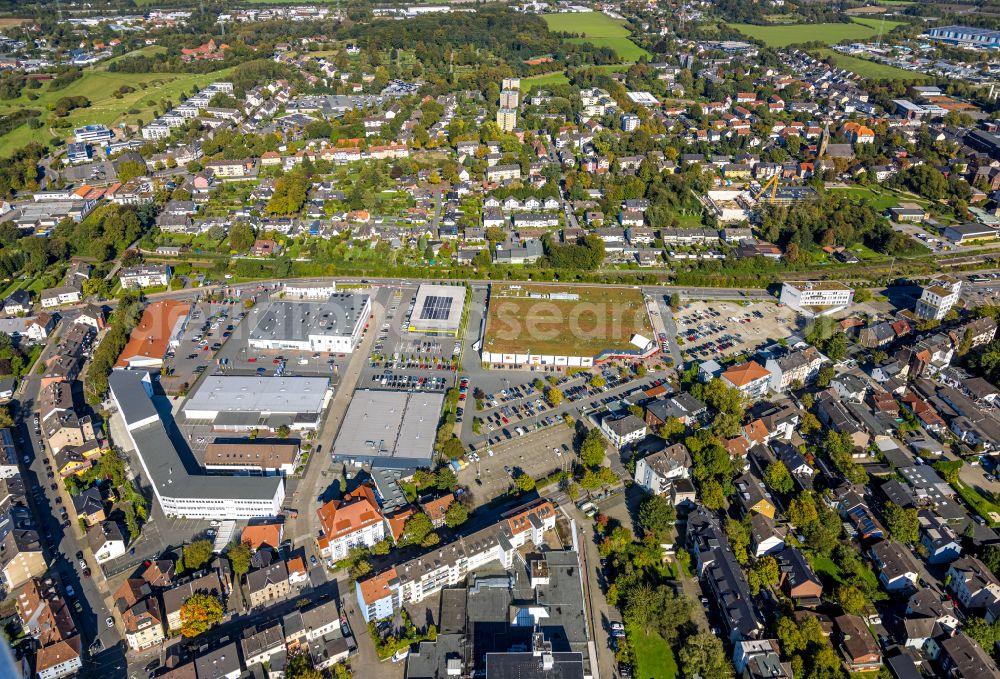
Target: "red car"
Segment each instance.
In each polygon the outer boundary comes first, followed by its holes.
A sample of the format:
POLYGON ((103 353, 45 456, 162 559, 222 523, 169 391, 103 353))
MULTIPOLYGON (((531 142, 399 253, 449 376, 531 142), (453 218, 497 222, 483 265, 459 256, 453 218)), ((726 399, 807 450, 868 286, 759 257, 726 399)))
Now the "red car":
POLYGON ((257 358, 255 357, 250 357, 249 359, 248 357, 248 362, 249 362, 253 363, 257 361, 257 358))
POLYGON ((276 364, 280 364, 281 361, 277 358, 272 360, 272 363, 278 365, 276 364))

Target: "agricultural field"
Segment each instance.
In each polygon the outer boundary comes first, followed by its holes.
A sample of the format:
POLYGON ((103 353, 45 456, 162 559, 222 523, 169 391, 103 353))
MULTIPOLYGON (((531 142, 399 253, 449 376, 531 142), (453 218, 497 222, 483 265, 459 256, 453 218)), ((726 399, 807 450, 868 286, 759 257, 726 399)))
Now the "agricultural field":
POLYGON ((630 338, 637 333, 651 339, 653 331, 641 292, 631 288, 585 288, 536 286, 529 285, 494 286, 489 305, 483 350, 499 353, 525 353, 551 355, 595 356, 607 349, 630 349, 630 338), (548 299, 549 294, 578 294, 578 299, 548 299))
POLYGON ((613 49, 623 61, 636 61, 641 57, 650 55, 647 51, 641 48, 629 39, 630 32, 623 22, 615 20, 600 12, 583 12, 579 13, 563 13, 542 15, 551 31, 581 34, 585 37, 568 39, 570 43, 580 44, 584 42, 613 49))
POLYGON ((883 33, 887 33, 900 24, 900 22, 874 19, 856 19, 851 23, 803 24, 772 26, 741 24, 728 24, 748 37, 762 41, 769 47, 785 47, 793 44, 816 41, 821 41, 831 45, 846 40, 865 40, 877 34, 881 23, 883 33))
MULTIPOLYGON (((86 124, 97 123, 112 126, 123 122, 150 121, 161 100, 171 100, 176 104, 192 90, 228 76, 228 69, 206 74, 186 74, 152 73, 148 74, 112 73, 101 70, 89 70, 79 79, 62 89, 50 93, 45 85, 39 90, 26 90, 16 99, 5 101, 0 107, 0 115, 24 108, 40 110, 46 116, 47 107, 63 97, 83 96, 90 100, 90 107, 72 111, 66 119, 70 126, 58 133, 67 135, 72 133, 72 128, 86 124), (115 93, 123 84, 136 90, 115 97, 115 93), (32 102, 27 96, 30 91, 39 97, 32 102)), ((5 155, 35 139, 50 139, 52 134, 44 130, 32 130, 25 124, 0 138, 0 155, 5 155)))

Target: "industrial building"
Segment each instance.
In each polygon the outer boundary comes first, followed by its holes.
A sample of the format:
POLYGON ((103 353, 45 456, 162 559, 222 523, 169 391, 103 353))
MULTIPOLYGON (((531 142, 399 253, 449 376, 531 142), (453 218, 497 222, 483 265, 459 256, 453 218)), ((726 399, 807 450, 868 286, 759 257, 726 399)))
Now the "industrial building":
POLYGON ((356 293, 336 293, 322 303, 280 301, 272 302, 264 311, 254 310, 250 321, 255 324, 250 334, 248 343, 251 348, 266 350, 293 350, 313 352, 351 353, 359 342, 371 313, 371 299, 369 295, 356 293))
POLYGON ((429 467, 433 458, 437 427, 445 396, 439 392, 413 392, 374 390, 357 390, 354 395, 333 447, 333 459, 338 462, 346 462, 358 466, 370 464, 379 467, 410 469, 429 467))
POLYGON ((225 375, 213 375, 205 378, 201 385, 182 407, 184 419, 189 422, 210 422, 214 429, 226 431, 247 431, 255 429, 276 430, 284 425, 293 430, 319 429, 322 413, 332 396, 329 379, 324 377, 248 376, 225 375))
POLYGON ((284 495, 284 483, 280 477, 247 477, 235 482, 229 477, 204 475, 188 454, 182 454, 171 437, 152 400, 152 384, 148 373, 130 370, 114 370, 108 378, 112 399, 122 418, 128 442, 138 458, 144 474, 164 512, 169 517, 235 520, 276 517, 280 513, 284 495))
POLYGON ((418 289, 409 323, 409 331, 413 332, 456 336, 459 330, 467 292, 465 286, 452 286, 428 284, 421 284, 418 289))

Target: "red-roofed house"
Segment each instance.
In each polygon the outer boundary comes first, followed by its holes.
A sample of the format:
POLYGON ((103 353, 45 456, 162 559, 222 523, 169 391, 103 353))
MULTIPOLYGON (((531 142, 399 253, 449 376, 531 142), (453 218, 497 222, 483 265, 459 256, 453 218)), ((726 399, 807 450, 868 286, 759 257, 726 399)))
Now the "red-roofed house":
POLYGON ((756 399, 760 398, 768 392, 771 374, 768 370, 755 361, 750 361, 735 366, 722 373, 721 378, 728 386, 738 389, 746 398, 756 399))
POLYGON ((274 550, 278 549, 281 543, 283 527, 279 522, 274 524, 254 525, 247 526, 242 533, 241 542, 249 546, 251 550, 256 551, 263 547, 268 547, 274 550))
POLYGON ((420 502, 420 507, 431 520, 434 527, 442 527, 445 523, 445 515, 449 507, 455 500, 453 494, 449 493, 444 496, 420 502))
POLYGON ((385 538, 385 525, 383 515, 375 497, 373 485, 366 483, 345 494, 343 498, 325 503, 317 512, 322 528, 322 535, 319 539, 320 550, 322 555, 338 560, 344 558, 350 549, 357 546, 371 547, 385 538))

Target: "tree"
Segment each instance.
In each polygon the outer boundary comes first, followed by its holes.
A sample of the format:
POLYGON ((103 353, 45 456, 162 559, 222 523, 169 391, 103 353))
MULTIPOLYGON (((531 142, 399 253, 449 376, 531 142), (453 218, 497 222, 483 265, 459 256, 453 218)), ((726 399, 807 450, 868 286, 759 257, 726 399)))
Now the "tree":
POLYGON ((468 510, 461 502, 455 501, 450 504, 445 514, 445 524, 450 528, 455 528, 461 525, 467 521, 469 515, 468 510))
POLYGON ((847 584, 843 584, 838 586, 835 592, 835 600, 847 614, 855 615, 859 615, 864 611, 866 604, 866 599, 864 593, 859 589, 853 585, 847 584))
POLYGON ((0 406, 0 428, 12 428, 14 425, 13 419, 11 416, 9 406, 3 405, 5 406, 0 406))
POLYGON ((454 471, 450 465, 445 465, 440 468, 435 475, 434 484, 437 489, 441 491, 450 491, 454 489, 457 484, 457 477, 454 471))
POLYGON ((818 514, 816 502, 809 492, 804 492, 792 499, 789 505, 787 514, 788 518, 792 525, 801 530, 814 523, 818 520, 818 514))
POLYGON ((206 631, 215 623, 222 619, 223 613, 222 604, 218 598, 209 594, 195 593, 182 604, 180 611, 182 624, 181 631, 182 635, 189 638, 197 636, 206 631))
POLYGON ((733 676, 734 671, 726 655, 721 638, 708 632, 700 632, 686 638, 678 651, 678 658, 684 677, 701 677, 705 679, 720 679, 733 676))
POLYGON ((595 428, 588 431, 580 447, 580 456, 582 464, 587 467, 597 467, 603 464, 605 458, 606 450, 603 437, 599 430, 595 428))
POLYGON ((970 616, 965 621, 961 630, 971 638, 978 642, 983 648, 992 651, 998 639, 1000 639, 1000 626, 996 623, 990 625, 982 616, 970 616))
POLYGON ((247 573, 250 567, 252 555, 249 545, 245 543, 236 543, 229 547, 227 554, 232 570, 238 577, 247 573))
POLYGON ((424 512, 418 512, 411 517, 405 522, 402 535, 400 536, 399 543, 402 546, 416 544, 421 544, 425 539, 433 530, 433 525, 429 517, 424 512))
POLYGON ((290 428, 287 424, 283 424, 278 427, 276 431, 276 435, 281 439, 285 439, 289 437, 291 432, 290 428))
POLYGON ((669 305, 672 310, 677 311, 681 306, 681 299, 679 293, 675 292, 670 295, 669 301, 669 305))
POLYGON ((772 587, 778 584, 779 574, 778 564, 773 556, 765 556, 760 559, 750 568, 748 581, 754 596, 761 590, 759 589, 772 587))
POLYGON ((777 460, 768 465, 765 471, 764 478, 764 482, 773 490, 779 493, 786 494, 790 492, 794 487, 794 482, 785 464, 781 460, 777 460))
POLYGON ((196 540, 184 546, 182 553, 184 569, 188 571, 194 571, 198 570, 208 563, 212 557, 213 551, 213 546, 212 542, 206 539, 196 540))
POLYGON ((820 368, 816 377, 816 386, 820 388, 825 388, 829 385, 831 381, 836 375, 834 368, 830 365, 825 365, 820 368))
POLYGON ((816 433, 820 431, 821 425, 817 417, 813 413, 806 411, 802 412, 799 427, 800 433, 808 436, 816 433))
POLYGON ((917 508, 903 508, 890 501, 885 506, 884 515, 886 526, 892 537, 898 541, 910 544, 914 544, 919 541, 919 532, 920 526, 917 508))
POLYGON ((650 495, 643 500, 639 506, 637 518, 640 527, 645 535, 649 535, 657 537, 667 537, 673 527, 676 520, 676 509, 667 499, 659 495, 650 495))
POLYGON ((717 510, 722 508, 725 502, 724 495, 722 487, 716 479, 709 479, 701 485, 701 497, 702 503, 707 509, 717 510))
POLYGON ((554 408, 561 404, 563 400, 563 393, 558 389, 554 387, 549 387, 545 393, 545 397, 550 406, 554 408))
POLYGON ((247 222, 236 222, 230 227, 229 234, 230 248, 237 252, 243 252, 249 249, 254 243, 256 237, 253 228, 247 222))
POLYGON ((522 492, 529 492, 535 489, 536 485, 534 478, 523 472, 514 479, 516 487, 522 492))
POLYGON ((145 176, 147 172, 147 168, 145 164, 136 160, 125 160, 118 164, 116 171, 117 175, 117 181, 124 183, 137 177, 145 176))
POLYGON ((311 655, 308 653, 300 653, 291 657, 288 662, 285 673, 286 679, 324 679, 324 673, 314 667, 311 655))
POLYGON ((989 545, 984 548, 981 557, 982 561, 989 567, 994 574, 1000 573, 1000 545, 992 544, 994 545, 989 545))
POLYGON ((677 416, 670 416, 661 426, 658 432, 659 436, 667 440, 671 440, 682 435, 685 431, 685 426, 677 416))
POLYGON ((596 389, 602 389, 606 384, 606 382, 602 376, 596 374, 591 377, 589 381, 590 386, 596 389))

